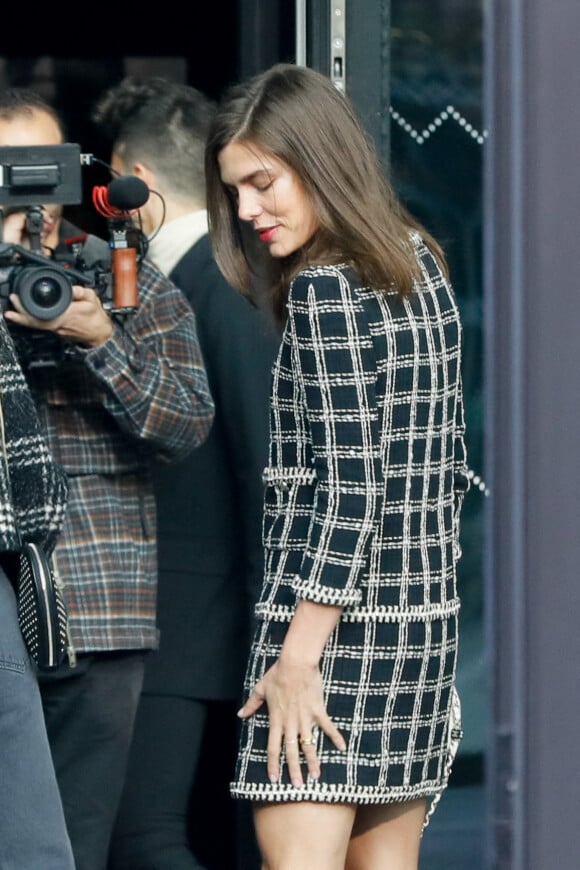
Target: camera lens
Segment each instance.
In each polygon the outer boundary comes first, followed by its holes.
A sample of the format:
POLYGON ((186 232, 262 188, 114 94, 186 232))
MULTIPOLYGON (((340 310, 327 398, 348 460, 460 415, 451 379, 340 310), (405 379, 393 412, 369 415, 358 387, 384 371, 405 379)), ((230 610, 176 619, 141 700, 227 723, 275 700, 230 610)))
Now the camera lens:
POLYGON ((50 320, 56 318, 66 310, 72 300, 72 286, 68 277, 59 270, 50 266, 28 267, 20 271, 12 291, 17 293, 25 310, 31 315, 42 320, 50 320))

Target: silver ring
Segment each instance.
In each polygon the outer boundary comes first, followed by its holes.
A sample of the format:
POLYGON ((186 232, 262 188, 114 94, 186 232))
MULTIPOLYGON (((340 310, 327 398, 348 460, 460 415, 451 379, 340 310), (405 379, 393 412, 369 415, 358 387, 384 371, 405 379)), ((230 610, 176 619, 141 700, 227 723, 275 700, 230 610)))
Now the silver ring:
POLYGON ((315 738, 310 738, 308 739, 301 739, 300 741, 301 745, 314 745, 316 742, 315 738))
POLYGON ((285 740, 285 744, 288 745, 295 744, 299 741, 296 739, 292 739, 290 740, 285 740))

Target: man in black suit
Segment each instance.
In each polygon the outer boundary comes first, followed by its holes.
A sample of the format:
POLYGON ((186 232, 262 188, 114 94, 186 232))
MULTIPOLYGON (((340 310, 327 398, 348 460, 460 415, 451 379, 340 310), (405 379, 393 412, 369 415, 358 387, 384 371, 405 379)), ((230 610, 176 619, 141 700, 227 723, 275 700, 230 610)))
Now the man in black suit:
POLYGON ((205 443, 178 466, 159 469, 156 484, 159 519, 159 649, 148 661, 127 779, 110 858, 111 870, 148 868, 246 870, 259 864, 249 815, 236 849, 232 848, 243 807, 230 800, 228 785, 233 769, 237 740, 236 710, 242 698, 243 676, 251 628, 251 612, 262 581, 262 472, 267 460, 270 372, 280 339, 264 311, 232 289, 215 266, 207 233, 203 156, 205 136, 214 105, 194 88, 156 77, 143 80, 129 78, 105 93, 95 108, 94 121, 111 136, 113 170, 139 176, 152 192, 139 214, 149 243, 148 255, 186 294, 196 314, 198 332, 216 410, 212 429, 205 443))

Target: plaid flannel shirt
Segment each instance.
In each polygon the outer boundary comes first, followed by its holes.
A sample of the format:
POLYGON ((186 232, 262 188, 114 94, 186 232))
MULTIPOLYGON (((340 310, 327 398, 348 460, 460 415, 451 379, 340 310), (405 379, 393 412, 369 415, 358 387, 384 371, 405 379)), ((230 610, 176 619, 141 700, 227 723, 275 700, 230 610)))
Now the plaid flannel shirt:
POLYGON ((15 337, 21 358, 26 359, 26 374, 53 454, 69 475, 69 499, 66 520, 54 554, 55 568, 64 585, 73 646, 76 652, 148 648, 157 647, 156 606, 157 572, 156 511, 151 479, 152 463, 179 460, 205 440, 213 420, 214 407, 199 346, 194 312, 182 293, 146 259, 140 264, 138 281, 139 303, 136 312, 114 321, 113 335, 101 346, 89 349, 66 346, 54 335, 21 329, 15 337), (39 364, 51 344, 53 364, 39 364))

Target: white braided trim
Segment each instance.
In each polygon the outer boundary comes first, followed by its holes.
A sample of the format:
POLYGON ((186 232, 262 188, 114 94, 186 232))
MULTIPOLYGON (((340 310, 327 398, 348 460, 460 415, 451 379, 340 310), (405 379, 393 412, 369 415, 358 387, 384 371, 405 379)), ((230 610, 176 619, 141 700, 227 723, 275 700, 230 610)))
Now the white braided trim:
POLYGON ((462 716, 461 701, 455 685, 452 689, 450 716, 448 727, 448 752, 445 762, 443 788, 433 798, 427 810, 423 825, 422 832, 427 828, 441 798, 443 792, 448 784, 453 764, 463 735, 462 724, 462 716))
MULTIPOLYGON (((378 607, 374 608, 362 607, 354 609, 345 609, 341 615, 341 621, 353 623, 360 622, 388 622, 392 623, 411 622, 426 622, 439 619, 445 619, 459 612, 461 605, 460 598, 455 598, 443 604, 435 604, 424 606, 413 605, 407 608, 391 607, 378 607)), ((255 611, 256 616, 280 622, 289 622, 294 614, 294 608, 286 605, 278 605, 263 603, 256 605, 255 611)))
POLYGON ((285 467, 267 466, 262 473, 262 480, 264 485, 273 484, 284 482, 287 483, 312 484, 318 478, 314 468, 304 467, 285 467))
POLYGON ((318 783, 309 777, 303 787, 295 787, 290 784, 273 783, 275 784, 231 783, 230 790, 232 797, 265 802, 289 802, 310 801, 328 803, 379 804, 412 800, 419 797, 432 797, 438 795, 443 789, 441 783, 429 781, 412 786, 386 787, 360 787, 337 784, 318 783))
POLYGON ((353 589, 346 591, 343 589, 316 584, 312 584, 307 580, 300 580, 297 576, 291 584, 293 590, 298 597, 318 603, 347 607, 350 605, 355 605, 362 599, 362 592, 358 589, 353 589))

